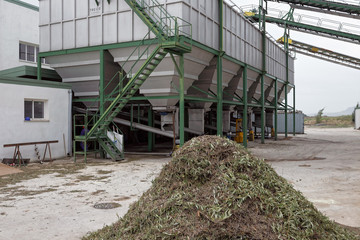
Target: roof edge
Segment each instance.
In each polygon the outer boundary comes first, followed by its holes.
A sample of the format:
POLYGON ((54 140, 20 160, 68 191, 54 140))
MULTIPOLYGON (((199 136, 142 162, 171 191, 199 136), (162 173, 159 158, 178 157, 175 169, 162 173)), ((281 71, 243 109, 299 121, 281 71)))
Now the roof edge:
POLYGON ((22 1, 20 0, 5 0, 5 1, 21 6, 35 11, 39 12, 39 7, 36 6, 22 1))
POLYGON ((24 85, 28 86, 45 87, 54 88, 71 89, 71 85, 66 83, 55 82, 43 80, 29 79, 23 78, 0 76, 0 84, 7 84, 24 85))

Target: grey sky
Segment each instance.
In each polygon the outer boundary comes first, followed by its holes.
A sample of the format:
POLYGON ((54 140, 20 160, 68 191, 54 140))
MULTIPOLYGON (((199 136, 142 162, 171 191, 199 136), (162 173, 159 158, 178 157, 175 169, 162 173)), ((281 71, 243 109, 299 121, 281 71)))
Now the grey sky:
MULTIPOLYGON (((339 65, 303 55, 297 54, 295 64, 296 105, 296 109, 303 110, 306 114, 315 113, 320 109, 325 107, 325 112, 336 112, 344 110, 349 107, 354 106, 360 101, 360 78, 359 71, 351 68, 339 65)), ((355 57, 360 57, 360 44, 354 44, 321 37, 314 35, 291 31, 290 36, 292 39, 345 54, 355 57)), ((294 10, 296 12, 318 17, 336 20, 343 22, 356 24, 360 29, 360 20, 356 20, 348 18, 337 17, 332 15, 326 15, 313 12, 294 10)), ((283 35, 283 29, 271 24, 267 24, 267 31, 276 39, 283 35)), ((232 0, 240 6, 252 4, 258 5, 259 0, 232 0)), ((283 9, 289 9, 289 5, 269 2, 269 7, 283 9)), ((38 0, 22 0, 24 1, 38 6, 38 0)), ((290 99, 292 105, 292 96, 288 95, 290 99)))

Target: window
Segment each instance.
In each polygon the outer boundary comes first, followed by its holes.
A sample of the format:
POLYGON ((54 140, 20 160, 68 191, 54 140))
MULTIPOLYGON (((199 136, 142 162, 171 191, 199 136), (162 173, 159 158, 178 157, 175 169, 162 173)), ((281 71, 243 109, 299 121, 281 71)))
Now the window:
MULTIPOLYGON (((23 43, 19 43, 19 59, 25 61, 32 62, 36 63, 39 52, 39 47, 36 45, 27 44, 23 43)), ((45 64, 47 63, 45 59, 46 58, 42 58, 42 63, 45 64)))
POLYGON ((46 101, 44 100, 33 100, 25 99, 24 102, 24 118, 26 121, 33 120, 45 120, 45 109, 46 101))

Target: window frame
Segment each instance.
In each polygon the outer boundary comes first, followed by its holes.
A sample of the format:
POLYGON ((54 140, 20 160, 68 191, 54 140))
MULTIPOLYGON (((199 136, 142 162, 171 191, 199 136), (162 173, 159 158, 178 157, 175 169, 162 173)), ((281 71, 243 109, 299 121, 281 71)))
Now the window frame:
MULTIPOLYGON (((19 55, 18 53, 19 60, 20 62, 33 63, 37 63, 38 61, 39 49, 39 45, 35 44, 28 43, 20 41, 19 44, 19 55), (33 47, 34 49, 33 55, 34 59, 35 60, 29 60, 28 56, 29 54, 28 47, 33 47), (21 59, 21 53, 20 48, 21 50, 21 45, 25 46, 25 50, 24 55, 25 55, 25 59, 21 59)), ((42 58, 41 61, 42 64, 48 65, 45 58, 42 58)))
POLYGON ((23 117, 25 122, 32 121, 49 121, 48 116, 47 108, 48 100, 44 99, 35 99, 25 98, 24 101, 24 115, 23 117), (43 109, 42 107, 43 113, 43 118, 35 118, 35 102, 42 102, 43 104, 43 109), (31 115, 30 120, 26 120, 25 108, 26 106, 25 102, 31 102, 31 115))

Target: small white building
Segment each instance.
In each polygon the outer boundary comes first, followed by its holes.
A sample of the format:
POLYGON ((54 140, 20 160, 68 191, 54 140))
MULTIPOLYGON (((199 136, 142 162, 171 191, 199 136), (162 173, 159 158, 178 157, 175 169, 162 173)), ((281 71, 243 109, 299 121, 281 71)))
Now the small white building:
POLYGON ((360 108, 355 108, 355 129, 356 129, 360 130, 360 108))
MULTIPOLYGON (((71 113, 72 97, 71 86, 63 83, 35 80, 31 79, 15 78, 0 76, 0 125, 1 129, 0 140, 0 159, 7 158, 12 158, 14 153, 14 147, 4 147, 4 144, 9 144, 29 142, 51 141, 55 140, 59 142, 50 144, 51 148, 52 158, 61 158, 72 153, 71 113)), ((20 150, 23 158, 29 158, 32 160, 38 159, 39 154, 43 158, 45 145, 38 145, 38 155, 33 144, 28 146, 20 146, 20 150)))
POLYGON ((37 60, 37 56, 39 49, 39 7, 17 0, 0 0, 0 67, 0 71, 6 69, 13 68, 26 65, 36 67, 37 60))

